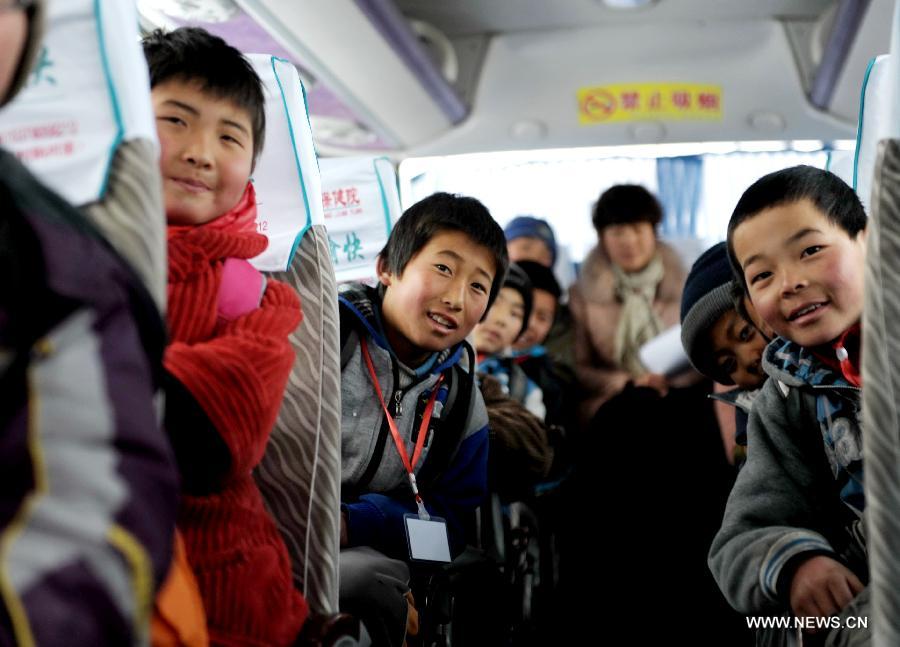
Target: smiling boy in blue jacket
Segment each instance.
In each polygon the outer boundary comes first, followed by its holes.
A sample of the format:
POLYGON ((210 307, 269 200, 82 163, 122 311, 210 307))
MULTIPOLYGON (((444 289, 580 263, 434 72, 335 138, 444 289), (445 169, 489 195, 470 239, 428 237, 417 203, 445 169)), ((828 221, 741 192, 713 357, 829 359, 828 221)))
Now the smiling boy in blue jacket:
POLYGON ((402 645, 409 612, 409 558, 404 515, 418 513, 420 500, 426 511, 418 516, 436 516, 445 520, 451 556, 464 549, 469 518, 487 492, 488 417, 478 389, 474 387, 474 354, 465 339, 482 318, 502 285, 508 263, 504 234, 485 207, 475 199, 437 193, 410 207, 397 223, 378 259, 378 287, 347 284, 340 291, 342 354, 342 446, 341 609, 360 616, 376 644, 402 645), (411 466, 420 497, 415 497, 407 465, 411 466), (396 438, 390 427, 391 418, 396 423, 396 438), (407 456, 402 458, 398 440, 407 456))

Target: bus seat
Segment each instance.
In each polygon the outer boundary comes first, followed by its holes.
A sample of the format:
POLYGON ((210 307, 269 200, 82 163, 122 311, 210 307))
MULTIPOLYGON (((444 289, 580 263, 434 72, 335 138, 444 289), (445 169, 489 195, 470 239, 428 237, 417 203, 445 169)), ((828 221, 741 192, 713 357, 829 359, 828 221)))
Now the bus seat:
MULTIPOLYGON (((867 537, 870 579, 870 627, 872 644, 878 647, 900 643, 900 562, 896 559, 900 546, 900 524, 896 512, 900 503, 900 411, 897 404, 900 400, 900 343, 894 323, 900 315, 900 117, 900 83, 897 78, 900 67, 900 5, 896 5, 893 13, 891 53, 886 66, 888 82, 884 86, 879 100, 885 113, 891 116, 880 136, 890 138, 879 142, 873 168, 870 217, 867 229, 867 244, 863 322, 865 341, 862 348, 863 408, 866 423, 864 451, 867 537)), ((860 131, 865 123, 861 114, 860 131)))
POLYGON ((47 5, 47 30, 38 59, 24 91, 5 110, 0 128, 0 144, 12 151, 46 184, 82 210, 120 254, 130 262, 152 294, 160 310, 164 310, 166 273, 165 226, 158 162, 158 146, 152 108, 147 68, 139 42, 138 20, 134 3, 117 0, 48 0, 47 5))
POLYGON ((322 201, 336 278, 339 283, 350 281, 373 282, 376 277, 375 265, 377 256, 386 243, 393 226, 402 214, 397 177, 393 164, 385 157, 354 157, 350 158, 327 158, 320 161, 322 180, 322 201))
POLYGON ((300 294, 304 319, 290 339, 296 354, 282 407, 256 478, 267 505, 283 535, 291 557, 295 586, 304 594, 313 612, 326 615, 338 612, 338 565, 340 509, 340 398, 339 326, 336 286, 326 230, 323 223, 319 174, 302 85, 296 70, 290 62, 268 55, 248 56, 265 84, 267 129, 266 144, 255 169, 254 182, 258 199, 258 229, 269 236, 270 245, 264 254, 252 261, 258 268, 293 286, 300 294))
POLYGON ((900 184, 900 138, 881 141, 878 161, 873 178, 872 206, 868 225, 863 322, 865 341, 862 348, 863 408, 866 423, 864 447, 866 512, 868 528, 867 543, 870 573, 872 636, 874 645, 900 644, 900 562, 896 557, 900 548, 900 521, 896 513, 900 503, 900 414, 897 404, 900 400, 900 340, 894 323, 900 316, 900 184))

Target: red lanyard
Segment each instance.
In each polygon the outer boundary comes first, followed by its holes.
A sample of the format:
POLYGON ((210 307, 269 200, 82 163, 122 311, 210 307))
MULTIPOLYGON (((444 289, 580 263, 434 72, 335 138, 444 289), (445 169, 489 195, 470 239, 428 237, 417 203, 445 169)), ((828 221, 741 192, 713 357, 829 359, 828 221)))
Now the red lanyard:
POLYGON ((440 375, 436 381, 424 412, 411 462, 394 419, 389 412, 384 400, 382 391, 367 346, 365 339, 361 339, 361 349, 370 374, 371 380, 386 417, 396 448, 407 471, 410 483, 416 500, 419 517, 426 520, 430 519, 418 490, 416 479, 413 469, 419 461, 432 416, 438 390, 444 375, 440 375))

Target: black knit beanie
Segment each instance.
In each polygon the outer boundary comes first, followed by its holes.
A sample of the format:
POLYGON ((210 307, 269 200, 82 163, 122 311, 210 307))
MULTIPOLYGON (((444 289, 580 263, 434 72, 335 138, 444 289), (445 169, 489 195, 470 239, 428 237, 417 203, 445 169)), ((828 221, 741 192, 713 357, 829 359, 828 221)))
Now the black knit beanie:
POLYGON ((516 263, 510 263, 508 272, 506 278, 502 287, 516 289, 522 296, 524 304, 523 321, 522 326, 517 337, 524 333, 527 328, 533 304, 532 284, 528 276, 522 268, 516 263))
POLYGON ((734 309, 732 293, 733 274, 728 260, 726 243, 722 242, 710 248, 699 257, 692 267, 687 277, 682 295, 681 310, 681 337, 683 346, 693 366, 701 373, 717 382, 727 385, 733 384, 731 378, 720 370, 715 361, 709 337, 710 329, 722 315, 734 309))

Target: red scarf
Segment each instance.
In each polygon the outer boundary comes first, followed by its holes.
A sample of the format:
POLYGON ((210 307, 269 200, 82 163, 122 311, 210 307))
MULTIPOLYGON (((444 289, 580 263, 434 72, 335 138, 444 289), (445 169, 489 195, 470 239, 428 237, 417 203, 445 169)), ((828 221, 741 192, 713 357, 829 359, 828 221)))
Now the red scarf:
POLYGON ((172 340, 192 343, 211 338, 215 332, 218 319, 218 298, 225 258, 251 259, 264 251, 268 243, 267 238, 256 231, 256 212, 255 191, 249 182, 242 197, 232 210, 208 223, 198 226, 171 225, 167 227, 168 249, 168 322, 172 340))
MULTIPOLYGON (((226 258, 253 258, 266 248, 267 239, 255 231, 256 208, 254 190, 250 184, 233 210, 199 227, 169 226, 168 231, 169 267, 167 316, 171 338, 165 354, 165 369, 187 389, 204 412, 229 451, 230 463, 223 490, 207 496, 183 496, 178 524, 204 601, 212 643, 226 645, 248 644, 284 647, 293 644, 307 613, 306 601, 293 587, 289 554, 252 478, 252 471, 262 458, 281 403, 294 355, 288 337, 300 323, 301 313, 296 291, 281 282, 269 280, 259 308, 242 317, 217 326, 218 294, 226 258)), ((176 433, 190 433, 187 423, 176 433)))
POLYGON ((230 211, 202 225, 167 225, 167 232, 168 240, 186 233, 198 230, 217 230, 226 231, 236 234, 242 234, 256 231, 257 206, 254 185, 249 181, 242 196, 230 211))

